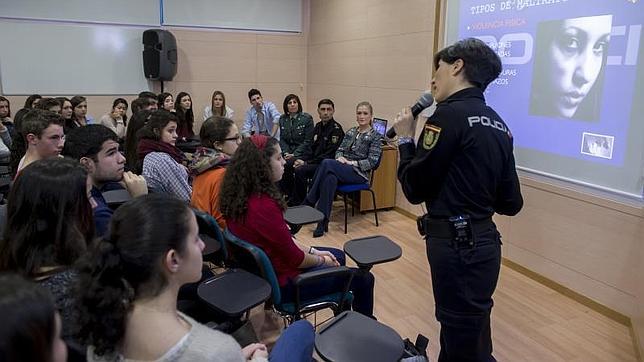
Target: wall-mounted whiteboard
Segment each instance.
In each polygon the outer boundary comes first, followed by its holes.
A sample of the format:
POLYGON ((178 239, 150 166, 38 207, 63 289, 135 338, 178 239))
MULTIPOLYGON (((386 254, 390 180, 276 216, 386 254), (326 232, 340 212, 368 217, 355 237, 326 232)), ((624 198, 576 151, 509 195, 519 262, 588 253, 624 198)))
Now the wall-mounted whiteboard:
POLYGON ((142 49, 142 33, 147 28, 118 26, 69 24, 0 20, 0 43, 5 45, 5 51, 0 52, 0 73, 3 95, 23 95, 35 93, 58 95, 68 95, 81 94, 85 95, 136 94, 149 88, 148 83, 143 74, 142 49))
POLYGON ((272 31, 302 32, 302 0, 237 0, 233 1, 227 0, 163 0, 163 25, 172 26, 204 27, 234 29, 272 31))
POLYGON ((80 22, 159 26, 160 22, 160 0, 67 0, 61 1, 39 0, 0 0, 0 16, 4 18, 33 19, 80 22))

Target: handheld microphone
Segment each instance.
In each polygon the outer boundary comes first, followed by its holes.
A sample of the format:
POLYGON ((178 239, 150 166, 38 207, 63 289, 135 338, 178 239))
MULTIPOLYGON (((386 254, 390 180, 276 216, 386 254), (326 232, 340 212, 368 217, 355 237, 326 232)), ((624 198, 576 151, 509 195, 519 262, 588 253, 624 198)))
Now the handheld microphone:
MULTIPOLYGON (((434 100, 431 93, 427 92, 422 95, 418 100, 411 108, 413 118, 415 118, 425 109, 429 107, 433 104, 434 100)), ((393 126, 387 131, 386 135, 389 139, 396 137, 396 132, 393 126)))

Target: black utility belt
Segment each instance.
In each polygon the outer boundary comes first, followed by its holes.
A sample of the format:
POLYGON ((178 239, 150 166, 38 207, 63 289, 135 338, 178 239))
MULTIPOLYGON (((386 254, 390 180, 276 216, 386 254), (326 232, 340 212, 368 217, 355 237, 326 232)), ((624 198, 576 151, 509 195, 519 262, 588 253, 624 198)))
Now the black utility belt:
POLYGON ((476 235, 488 230, 493 223, 491 217, 480 220, 473 220, 467 215, 454 216, 447 219, 432 218, 426 214, 417 219, 418 230, 421 235, 433 238, 453 239, 457 247, 473 247, 476 242, 476 235))

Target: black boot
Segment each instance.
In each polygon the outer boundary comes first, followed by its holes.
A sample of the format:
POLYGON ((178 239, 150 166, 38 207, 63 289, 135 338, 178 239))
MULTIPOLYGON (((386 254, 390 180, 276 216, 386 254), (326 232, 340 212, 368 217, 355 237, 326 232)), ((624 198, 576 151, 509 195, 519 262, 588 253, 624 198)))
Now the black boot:
POLYGON ((323 236, 326 231, 328 231, 328 220, 324 219, 318 223, 316 228, 314 232, 313 233, 313 237, 316 238, 323 236))

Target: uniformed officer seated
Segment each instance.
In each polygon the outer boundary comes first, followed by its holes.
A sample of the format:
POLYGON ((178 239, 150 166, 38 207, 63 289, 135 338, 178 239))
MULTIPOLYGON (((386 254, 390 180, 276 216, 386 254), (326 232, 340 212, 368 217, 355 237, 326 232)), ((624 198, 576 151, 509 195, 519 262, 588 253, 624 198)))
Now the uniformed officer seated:
POLYGON ((292 192, 289 196, 289 204, 294 205, 300 205, 306 196, 309 180, 312 179, 320 164, 325 159, 333 159, 338 148, 344 137, 344 132, 342 127, 338 122, 334 120, 334 104, 332 100, 328 99, 323 99, 319 101, 317 109, 320 119, 313 129, 310 145, 301 156, 295 158, 293 163, 294 173, 294 183, 292 192))

